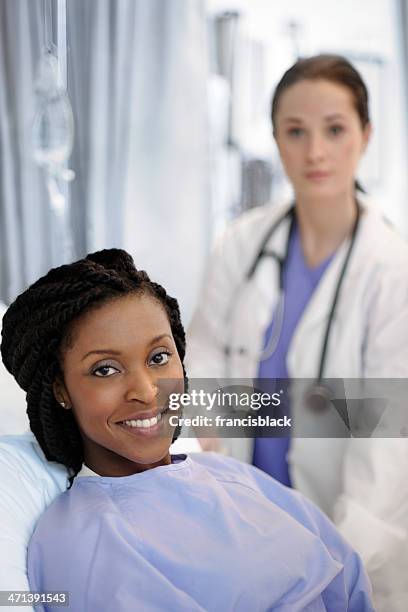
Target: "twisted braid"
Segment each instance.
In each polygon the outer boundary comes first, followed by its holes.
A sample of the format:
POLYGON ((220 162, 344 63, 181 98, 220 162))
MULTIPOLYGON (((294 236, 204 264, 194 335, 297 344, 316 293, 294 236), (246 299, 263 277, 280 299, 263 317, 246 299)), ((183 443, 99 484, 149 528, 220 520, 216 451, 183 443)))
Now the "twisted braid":
MULTIPOLYGON (((55 399, 53 385, 58 376, 62 374, 60 365, 63 348, 69 343, 74 322, 88 311, 103 305, 110 300, 131 293, 147 293, 159 301, 166 311, 179 355, 182 363, 185 355, 185 336, 177 301, 168 295, 163 287, 151 281, 146 272, 137 270, 131 257, 125 251, 118 249, 107 249, 89 255, 85 258, 74 263, 54 268, 32 285, 13 302, 3 317, 1 353, 5 366, 27 393, 27 413, 31 429, 36 437, 47 459, 64 464, 71 474, 71 481, 81 468, 84 459, 82 440, 72 410, 64 410, 55 399)), ((175 431, 173 441, 177 438, 180 432, 179 426, 175 431)), ((187 379, 183 363, 183 369, 186 385, 187 379)))

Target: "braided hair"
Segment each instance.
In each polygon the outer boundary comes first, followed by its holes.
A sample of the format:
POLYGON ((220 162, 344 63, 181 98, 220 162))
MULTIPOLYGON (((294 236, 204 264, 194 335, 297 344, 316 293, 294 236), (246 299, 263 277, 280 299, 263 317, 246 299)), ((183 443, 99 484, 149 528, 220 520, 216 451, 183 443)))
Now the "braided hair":
MULTIPOLYGON (((80 470, 84 460, 83 444, 72 410, 63 409, 54 396, 53 384, 58 377, 62 377, 61 362, 63 349, 70 341, 70 336, 74 322, 82 315, 105 304, 111 300, 132 293, 150 295, 161 303, 167 314, 178 353, 182 364, 185 354, 185 336, 177 301, 168 295, 163 287, 151 281, 146 272, 137 270, 130 255, 121 249, 106 249, 86 256, 79 261, 52 269, 15 299, 3 317, 1 356, 6 367, 26 393, 27 411, 31 429, 47 459, 61 463, 66 466, 71 476, 71 481, 80 470)), ((174 434, 173 441, 177 438, 181 427, 177 427, 174 434)), ((185 383, 187 379, 183 364, 185 383)))

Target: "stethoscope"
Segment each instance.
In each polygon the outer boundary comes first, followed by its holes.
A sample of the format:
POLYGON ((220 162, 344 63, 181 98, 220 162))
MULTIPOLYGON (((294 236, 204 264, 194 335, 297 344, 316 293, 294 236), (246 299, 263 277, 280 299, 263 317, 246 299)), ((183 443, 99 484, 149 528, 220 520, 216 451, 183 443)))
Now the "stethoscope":
MULTIPOLYGON (((284 310, 284 272, 289 253, 290 242, 296 220, 294 205, 273 223, 264 236, 251 265, 234 294, 228 314, 228 320, 232 321, 235 307, 238 300, 253 278, 262 260, 269 257, 277 261, 279 268, 279 294, 275 310, 273 330, 270 338, 260 354, 259 361, 268 359, 276 349, 282 329, 284 310), (290 224, 285 248, 283 256, 267 248, 268 243, 274 234, 283 223, 289 220, 290 224)), ((332 397, 332 393, 323 382, 323 377, 326 363, 329 340, 341 289, 355 244, 361 217, 360 206, 356 200, 356 216, 353 226, 348 247, 338 278, 331 305, 321 348, 317 376, 313 385, 308 392, 308 403, 312 409, 320 409, 320 405, 324 406, 332 397)), ((229 375, 230 363, 232 351, 230 339, 224 349, 226 364, 227 378, 229 375)), ((244 349, 239 347, 238 352, 243 353, 244 349)))

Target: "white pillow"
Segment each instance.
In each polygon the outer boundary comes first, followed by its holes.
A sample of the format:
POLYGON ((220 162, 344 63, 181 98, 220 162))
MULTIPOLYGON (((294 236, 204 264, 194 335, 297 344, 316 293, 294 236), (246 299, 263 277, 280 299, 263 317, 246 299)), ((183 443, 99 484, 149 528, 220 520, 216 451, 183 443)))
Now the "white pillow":
MULTIPOLYGON (((9 434, 17 434, 25 432, 29 428, 28 419, 26 413, 26 405, 25 392, 20 388, 11 374, 6 369, 0 358, 0 435, 9 434)), ((0 302, 0 318, 1 320, 7 307, 3 303, 0 302)))
POLYGON ((67 486, 67 471, 62 465, 46 460, 32 433, 12 436, 0 436, 0 590, 29 590, 26 565, 27 547, 39 516, 45 509, 67 486))

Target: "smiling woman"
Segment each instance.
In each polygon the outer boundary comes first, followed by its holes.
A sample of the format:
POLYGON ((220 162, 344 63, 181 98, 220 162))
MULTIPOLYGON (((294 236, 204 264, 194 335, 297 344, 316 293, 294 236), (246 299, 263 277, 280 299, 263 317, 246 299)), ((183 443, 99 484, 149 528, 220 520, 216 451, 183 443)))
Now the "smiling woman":
POLYGON ((114 476, 124 476, 160 465, 170 464, 169 446, 174 436, 174 428, 169 425, 167 398, 159 396, 160 378, 179 380, 183 387, 183 369, 172 334, 168 317, 161 303, 150 295, 129 294, 88 312, 75 322, 74 331, 68 346, 62 349, 62 376, 54 383, 55 395, 64 405, 65 409, 72 410, 81 433, 84 451, 84 460, 87 466, 101 475, 114 476))
POLYGON ((183 360, 185 349, 185 339, 177 302, 159 285, 150 281, 146 273, 136 270, 130 256, 123 251, 112 249, 93 254, 73 264, 53 269, 25 292, 11 305, 3 319, 2 357, 6 366, 27 393, 27 409, 31 428, 36 436, 47 459, 63 463, 71 471, 71 482, 84 463, 101 474, 123 476, 145 469, 151 465, 169 462, 167 445, 180 433, 169 428, 167 415, 161 419, 160 424, 147 424, 145 420, 158 418, 167 400, 159 395, 158 382, 160 378, 180 380, 183 385, 183 360), (134 445, 136 435, 139 443, 134 445))
POLYGON ((29 422, 48 460, 62 462, 70 472, 71 487, 51 503, 38 522, 28 550, 28 573, 31 590, 43 593, 57 589, 70 592, 69 609, 78 612, 144 610, 183 612, 269 610, 273 609, 371 612, 370 588, 360 559, 313 504, 251 466, 213 454, 171 456, 168 448, 179 432, 170 422, 169 393, 183 393, 186 380, 183 364, 185 345, 177 302, 136 267, 124 251, 111 250, 93 254, 71 265, 56 268, 35 283, 11 305, 3 320, 2 354, 5 364, 27 392, 29 422))

